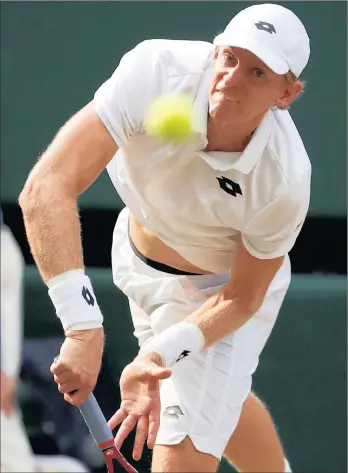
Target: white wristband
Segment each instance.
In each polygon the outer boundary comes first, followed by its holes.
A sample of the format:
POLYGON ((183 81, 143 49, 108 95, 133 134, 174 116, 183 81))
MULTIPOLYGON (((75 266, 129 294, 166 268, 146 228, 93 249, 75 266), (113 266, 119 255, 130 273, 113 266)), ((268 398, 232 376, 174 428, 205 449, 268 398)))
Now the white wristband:
POLYGON ((56 311, 57 316, 59 317, 63 326, 64 330, 82 330, 102 327, 103 321, 103 317, 97 302, 89 277, 85 275, 83 269, 68 271, 57 276, 48 281, 47 285, 49 289, 48 292, 56 311))
POLYGON ((201 330, 194 324, 186 322, 181 322, 171 326, 158 335, 153 338, 150 342, 146 344, 140 349, 140 353, 147 352, 157 352, 162 358, 165 367, 169 367, 189 355, 199 352, 205 346, 205 339, 201 330))

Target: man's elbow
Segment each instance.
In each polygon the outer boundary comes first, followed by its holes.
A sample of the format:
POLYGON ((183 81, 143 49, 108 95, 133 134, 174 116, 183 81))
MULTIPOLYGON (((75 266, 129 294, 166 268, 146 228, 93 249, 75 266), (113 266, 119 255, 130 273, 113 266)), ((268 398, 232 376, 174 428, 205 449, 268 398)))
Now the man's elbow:
POLYGON ((24 216, 26 217, 30 217, 34 215, 44 206, 49 205, 49 202, 53 203, 55 199, 54 196, 55 193, 54 188, 49 189, 49 185, 44 178, 32 179, 30 175, 22 190, 19 196, 18 201, 20 207, 24 216))
POLYGON ((42 210, 49 207, 51 210, 60 205, 61 205, 66 193, 61 191, 63 186, 51 179, 43 177, 33 178, 30 175, 22 190, 18 198, 18 202, 24 216, 29 219, 35 217, 35 215, 40 214, 42 210))
POLYGON ((23 213, 26 213, 33 210, 37 205, 41 197, 41 193, 39 187, 35 181, 33 182, 28 180, 25 184, 19 195, 18 200, 19 205, 23 213))

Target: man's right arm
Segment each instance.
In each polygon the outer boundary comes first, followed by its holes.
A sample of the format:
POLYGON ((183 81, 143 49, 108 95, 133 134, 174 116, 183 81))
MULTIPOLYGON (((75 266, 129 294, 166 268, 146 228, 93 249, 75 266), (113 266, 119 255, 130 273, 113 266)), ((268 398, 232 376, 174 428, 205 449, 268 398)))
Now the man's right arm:
POLYGON ((19 203, 22 210, 28 239, 33 256, 40 272, 45 282, 62 273, 70 270, 84 268, 77 202, 78 197, 94 182, 104 169, 117 151, 117 145, 97 115, 91 102, 70 119, 61 129, 32 170, 22 191, 19 198, 19 203))
POLYGON ((83 267, 82 249, 77 204, 77 198, 93 183, 109 162, 117 151, 117 145, 122 146, 129 142, 132 136, 144 132, 143 117, 148 106, 160 91, 159 86, 163 72, 158 63, 158 51, 163 49, 162 39, 143 42, 124 55, 111 77, 101 85, 95 94, 94 100, 69 120, 62 128, 31 172, 19 199, 23 214, 28 238, 33 256, 43 278, 46 282, 58 274, 83 267))
POLYGON ((47 283, 51 299, 65 331, 66 338, 61 348, 58 361, 52 364, 51 369, 60 392, 64 393, 64 398, 73 404, 81 404, 93 389, 99 372, 103 346, 102 316, 90 280, 84 272, 83 255, 77 201, 78 197, 94 182, 116 153, 117 148, 127 144, 133 136, 144 132, 143 119, 144 112, 156 93, 162 70, 155 66, 157 55, 157 42, 145 41, 124 55, 112 76, 99 87, 94 96, 94 100, 68 121, 62 128, 31 172, 19 199, 23 214, 27 235, 33 256, 43 279, 47 283), (71 397, 71 391, 78 391, 71 397))
POLYGON ((43 279, 48 285, 51 298, 65 331, 66 338, 61 348, 58 361, 52 364, 51 370, 60 392, 64 394, 65 400, 76 405, 85 401, 95 386, 100 369, 104 340, 102 324, 102 315, 95 299, 90 281, 84 273, 84 267, 77 199, 98 177, 116 153, 117 145, 98 116, 91 102, 69 120, 61 129, 31 172, 18 200, 23 213, 27 236, 34 259, 43 279))

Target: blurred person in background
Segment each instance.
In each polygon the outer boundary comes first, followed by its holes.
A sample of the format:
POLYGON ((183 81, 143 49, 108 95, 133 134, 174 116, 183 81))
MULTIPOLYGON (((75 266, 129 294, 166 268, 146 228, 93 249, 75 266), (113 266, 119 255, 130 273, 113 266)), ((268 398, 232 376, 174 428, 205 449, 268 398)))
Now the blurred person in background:
POLYGON ((36 471, 35 459, 22 421, 21 414, 16 398, 21 364, 22 321, 22 301, 24 260, 18 244, 8 226, 4 224, 2 210, 0 210, 1 226, 1 471, 8 472, 26 472, 30 473, 36 471))
POLYGON ((73 458, 61 455, 34 455, 22 418, 20 407, 17 401, 17 393, 20 381, 22 342, 23 304, 24 259, 20 248, 11 230, 3 221, 3 214, 0 207, 1 252, 1 384, 1 472, 25 473, 44 472, 89 472, 82 463, 73 458))

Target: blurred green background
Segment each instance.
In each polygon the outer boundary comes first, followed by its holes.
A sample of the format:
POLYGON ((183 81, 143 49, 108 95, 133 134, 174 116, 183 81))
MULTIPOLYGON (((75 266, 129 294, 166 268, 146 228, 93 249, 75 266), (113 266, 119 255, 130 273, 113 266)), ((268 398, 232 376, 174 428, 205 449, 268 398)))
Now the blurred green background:
MULTIPOLYGON (((1 150, 1 201, 12 201, 16 199, 28 173, 40 152, 45 148, 61 125, 75 112, 92 98, 96 89, 114 70, 123 54, 142 40, 152 38, 186 39, 211 41, 236 12, 252 3, 249 2, 6 2, 2 3, 1 44, 2 131, 1 150)), ((292 113, 313 164, 313 190, 310 211, 312 215, 346 215, 346 109, 347 103, 346 2, 286 2, 281 4, 292 9, 303 20, 311 40, 311 58, 302 78, 307 81, 307 92, 294 106, 292 113)), ((82 198, 81 205, 116 208, 120 204, 107 177, 103 176, 82 198)))
MULTIPOLYGON (((347 419, 346 376, 346 194, 347 170, 347 2, 314 1, 302 2, 278 2, 291 9, 303 20, 311 39, 312 57, 302 77, 307 83, 307 90, 291 111, 313 165, 313 185, 309 216, 292 254, 294 277, 274 332, 267 345, 254 380, 254 389, 271 408, 294 471, 303 472, 346 472, 346 423, 347 419)), ((18 195, 32 166, 63 123, 80 108, 92 99, 97 87, 111 75, 123 54, 142 40, 154 38, 200 40, 211 41, 225 26, 233 15, 253 3, 232 1, 156 2, 1 2, 1 201, 5 216, 20 243, 27 262, 25 281, 25 336, 31 338, 61 335, 61 329, 29 251, 17 202, 18 195)), ((109 257, 112 227, 123 205, 104 173, 80 200, 86 262, 104 313, 107 338, 105 362, 112 378, 113 389, 109 394, 116 407, 119 401, 117 382, 122 369, 136 352, 126 300, 112 284, 109 257)), ((148 470, 146 457, 138 468, 142 473, 148 470)), ((125 444, 125 453, 130 458, 130 443, 125 444)), ((229 471, 229 467, 223 464, 220 470, 229 471)))

